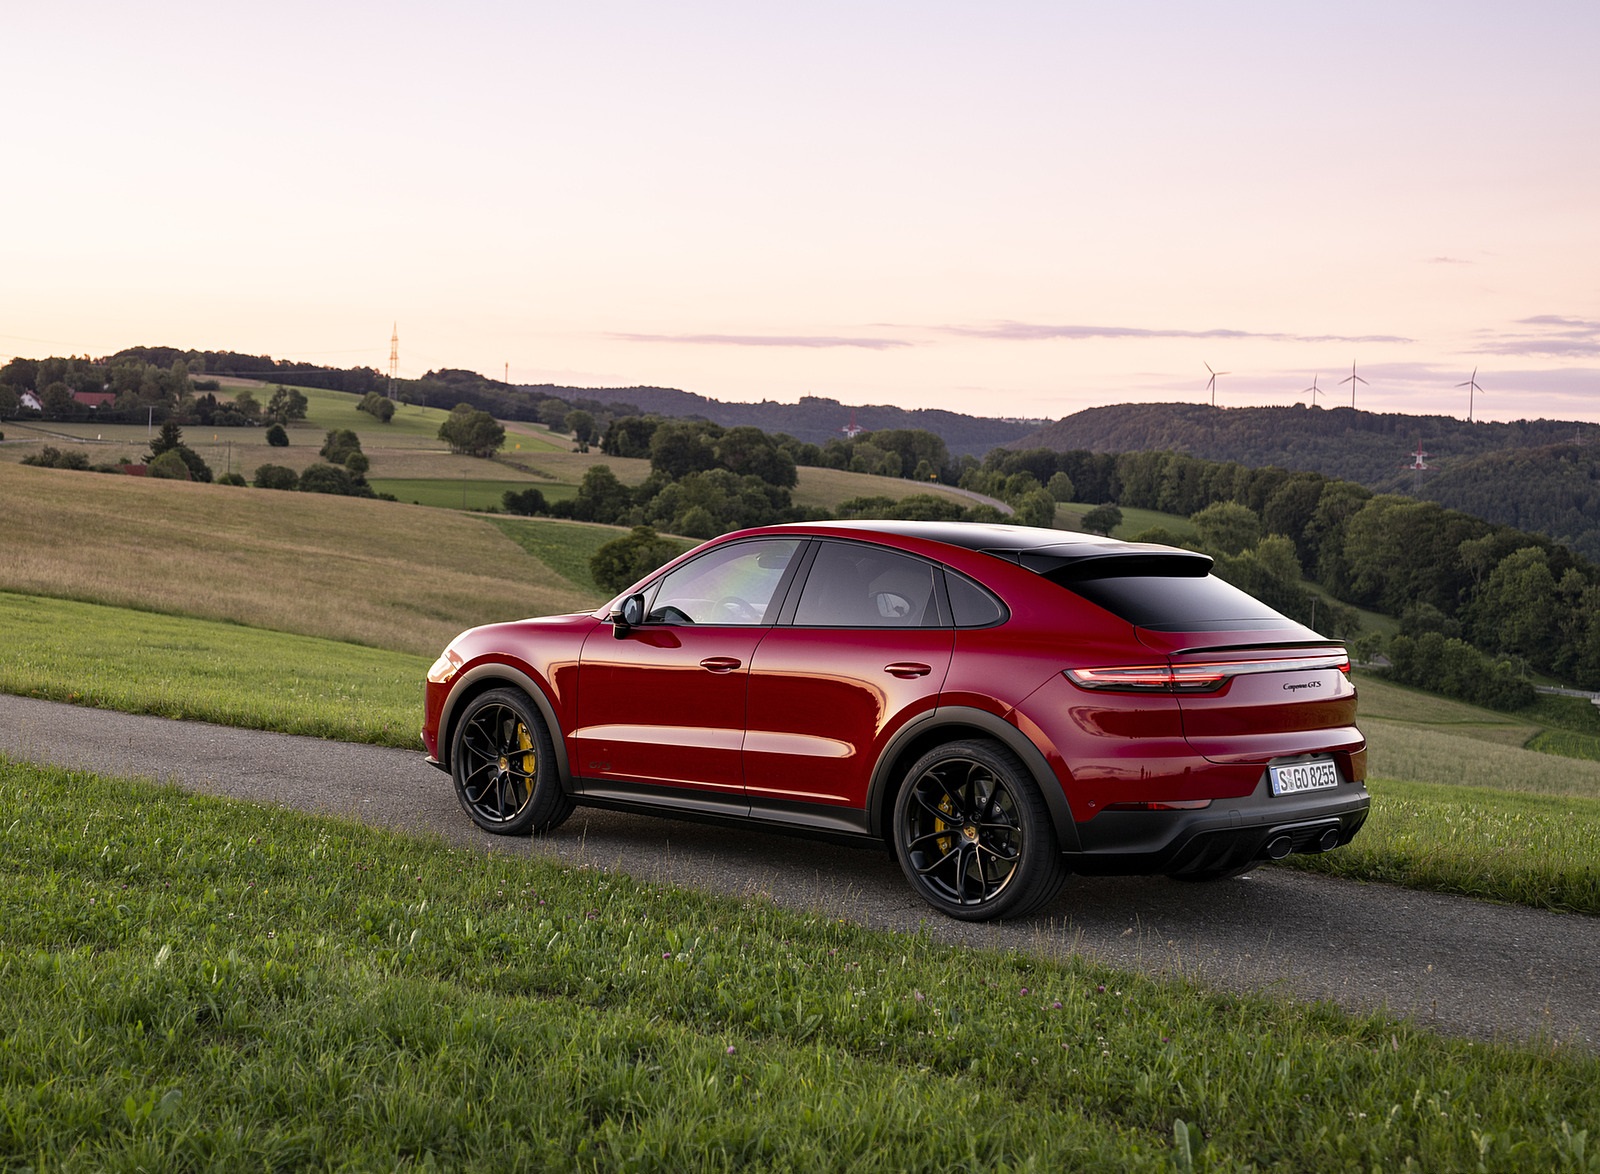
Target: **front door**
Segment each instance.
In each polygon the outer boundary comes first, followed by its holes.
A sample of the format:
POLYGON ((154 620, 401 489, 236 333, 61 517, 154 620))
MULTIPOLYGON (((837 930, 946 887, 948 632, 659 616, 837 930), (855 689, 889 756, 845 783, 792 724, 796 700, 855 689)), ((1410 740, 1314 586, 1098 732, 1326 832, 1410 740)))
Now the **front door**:
POLYGON ((780 605, 799 539, 757 539, 721 545, 677 568, 647 590, 646 621, 616 640, 610 627, 597 628, 584 644, 579 671, 574 771, 582 780, 625 787, 658 787, 743 797, 742 749, 749 667, 780 605))

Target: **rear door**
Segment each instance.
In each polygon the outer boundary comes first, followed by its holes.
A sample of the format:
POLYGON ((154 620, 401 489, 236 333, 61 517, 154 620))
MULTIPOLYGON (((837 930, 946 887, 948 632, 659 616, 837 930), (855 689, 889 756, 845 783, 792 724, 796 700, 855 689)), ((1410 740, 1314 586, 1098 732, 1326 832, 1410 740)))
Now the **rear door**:
POLYGON ((753 804, 765 804, 769 816, 820 806, 863 811, 872 771, 885 744, 910 718, 935 707, 950 664, 955 634, 943 615, 933 564, 871 543, 820 541, 796 603, 761 642, 752 661, 744 755, 746 789, 753 804))

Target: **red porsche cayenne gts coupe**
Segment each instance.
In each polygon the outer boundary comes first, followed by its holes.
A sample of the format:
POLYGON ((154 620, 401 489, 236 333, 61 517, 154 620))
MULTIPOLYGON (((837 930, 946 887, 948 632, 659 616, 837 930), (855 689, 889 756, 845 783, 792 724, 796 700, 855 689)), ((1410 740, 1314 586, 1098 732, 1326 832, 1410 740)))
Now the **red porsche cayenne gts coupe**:
POLYGON ((427 674, 424 738, 431 762, 452 775, 461 805, 479 827, 502 834, 548 833, 584 804, 888 843, 915 892, 946 915, 968 920, 1023 916, 1053 899, 1067 874, 1164 874, 1191 881, 1224 878, 1293 852, 1323 852, 1348 842, 1366 819, 1365 756, 1346 650, 1209 574, 1209 557, 1173 548, 1009 525, 883 521, 779 525, 731 533, 688 551, 596 612, 486 625, 460 634, 427 674))

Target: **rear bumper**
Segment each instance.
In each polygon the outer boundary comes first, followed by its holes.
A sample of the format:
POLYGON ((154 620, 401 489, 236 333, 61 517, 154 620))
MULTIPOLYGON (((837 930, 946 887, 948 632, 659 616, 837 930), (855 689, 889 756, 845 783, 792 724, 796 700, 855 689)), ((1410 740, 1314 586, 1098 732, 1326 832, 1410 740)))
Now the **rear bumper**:
POLYGON ((1087 875, 1181 874, 1224 870, 1297 852, 1325 851, 1349 842, 1364 823, 1370 806, 1370 795, 1360 783, 1344 783, 1331 790, 1291 796, 1271 796, 1265 775, 1253 793, 1243 798, 1216 800, 1206 809, 1190 811, 1107 811, 1077 827, 1081 851, 1065 853, 1069 869, 1087 875))

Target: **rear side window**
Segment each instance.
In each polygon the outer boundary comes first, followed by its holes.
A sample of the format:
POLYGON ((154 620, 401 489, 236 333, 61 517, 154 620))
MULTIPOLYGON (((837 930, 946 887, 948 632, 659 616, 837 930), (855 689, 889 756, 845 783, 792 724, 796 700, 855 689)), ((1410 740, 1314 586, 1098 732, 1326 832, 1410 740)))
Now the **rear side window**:
POLYGON ((793 621, 796 626, 831 627, 919 627, 939 625, 934 590, 934 568, 926 562, 891 551, 854 543, 822 542, 802 590, 793 621))
POLYGON ((1001 622, 1006 615, 1003 605, 985 589, 961 575, 946 571, 946 584, 955 626, 959 628, 978 628, 990 626, 1001 622))
POLYGON ((1132 575, 1085 578, 1064 582, 1051 576, 1054 581, 1133 625, 1154 630, 1214 631, 1248 627, 1294 627, 1293 622, 1248 594, 1214 576, 1132 575))

